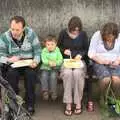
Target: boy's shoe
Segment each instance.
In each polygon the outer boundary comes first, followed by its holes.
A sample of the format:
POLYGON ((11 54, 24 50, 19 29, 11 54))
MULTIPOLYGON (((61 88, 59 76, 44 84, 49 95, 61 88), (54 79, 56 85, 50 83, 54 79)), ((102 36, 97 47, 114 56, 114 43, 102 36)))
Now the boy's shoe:
POLYGON ((54 102, 57 98, 57 95, 53 93, 51 94, 51 98, 54 102))
POLYGON ((49 95, 47 91, 46 91, 44 92, 43 93, 43 100, 48 100, 49 99, 49 95))

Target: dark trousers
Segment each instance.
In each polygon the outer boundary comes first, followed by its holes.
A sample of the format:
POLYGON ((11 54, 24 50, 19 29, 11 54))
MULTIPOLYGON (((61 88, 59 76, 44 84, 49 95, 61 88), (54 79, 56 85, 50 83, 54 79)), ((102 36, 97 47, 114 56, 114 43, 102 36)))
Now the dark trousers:
POLYGON ((85 85, 85 86, 87 94, 87 101, 93 101, 92 96, 92 83, 91 79, 93 78, 88 78, 87 80, 86 78, 85 85))
POLYGON ((93 101, 92 94, 92 81, 93 77, 92 79, 93 71, 93 70, 92 66, 87 66, 87 71, 88 77, 85 82, 85 88, 87 89, 85 89, 87 93, 87 101, 93 101))
POLYGON ((16 93, 17 94, 19 94, 19 80, 22 73, 24 76, 24 80, 25 80, 24 84, 25 90, 26 91, 25 94, 25 99, 27 106, 29 106, 34 107, 35 99, 35 91, 36 77, 37 77, 36 74, 36 70, 29 67, 14 68, 8 67, 6 74, 6 79, 12 87, 16 93))

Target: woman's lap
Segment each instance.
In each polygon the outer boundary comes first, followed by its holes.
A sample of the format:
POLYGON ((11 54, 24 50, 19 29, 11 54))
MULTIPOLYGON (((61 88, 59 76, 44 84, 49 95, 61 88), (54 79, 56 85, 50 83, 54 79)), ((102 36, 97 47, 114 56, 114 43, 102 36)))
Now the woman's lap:
POLYGON ((99 79, 102 79, 106 77, 116 76, 120 76, 120 66, 115 67, 113 68, 109 66, 95 63, 94 62, 93 67, 94 71, 96 75, 99 79))
MULTIPOLYGON (((62 67, 60 73, 60 77, 63 78, 63 76, 70 75, 68 76, 73 76, 73 74, 79 73, 79 75, 81 73, 85 76, 84 74, 86 73, 86 66, 85 64, 83 68, 66 68, 62 67)), ((80 76, 81 76, 82 75, 80 75, 80 76)))

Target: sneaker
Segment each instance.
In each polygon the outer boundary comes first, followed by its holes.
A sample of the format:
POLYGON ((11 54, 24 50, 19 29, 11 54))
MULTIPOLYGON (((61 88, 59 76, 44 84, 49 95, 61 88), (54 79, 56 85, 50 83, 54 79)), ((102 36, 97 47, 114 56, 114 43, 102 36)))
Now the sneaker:
POLYGON ((57 98, 57 95, 53 93, 51 94, 51 98, 54 102, 57 98))
POLYGON ((29 105, 27 109, 30 115, 33 115, 35 112, 34 108, 30 106, 29 105))
POLYGON ((43 92, 43 100, 48 100, 49 99, 49 95, 48 92, 43 92))

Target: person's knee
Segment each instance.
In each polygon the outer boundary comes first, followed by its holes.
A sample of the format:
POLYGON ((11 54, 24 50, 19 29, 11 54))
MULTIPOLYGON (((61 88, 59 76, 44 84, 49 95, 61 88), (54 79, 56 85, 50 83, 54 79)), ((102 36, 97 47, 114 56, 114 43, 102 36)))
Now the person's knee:
POLYGON ((118 76, 112 76, 112 80, 113 86, 115 84, 116 85, 120 85, 120 77, 118 76))
POLYGON ((70 77, 72 74, 72 70, 64 70, 63 72, 64 76, 70 77))
POLYGON ((100 79, 100 83, 103 84, 109 84, 110 80, 111 82, 111 77, 104 77, 101 81, 100 79))
POLYGON ((16 74, 17 72, 17 70, 12 68, 9 68, 7 72, 7 74, 16 74))
POLYGON ((81 69, 76 69, 72 72, 74 72, 74 76, 81 76, 79 77, 84 78, 86 73, 84 73, 86 72, 81 69))
POLYGON ((120 80, 120 77, 118 76, 112 76, 112 80, 115 81, 113 80, 118 81, 120 80))

